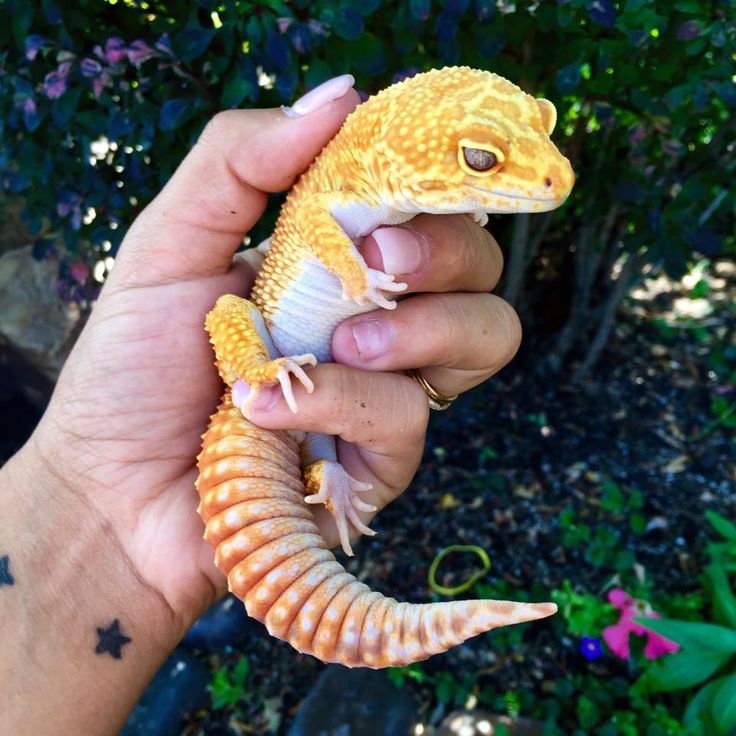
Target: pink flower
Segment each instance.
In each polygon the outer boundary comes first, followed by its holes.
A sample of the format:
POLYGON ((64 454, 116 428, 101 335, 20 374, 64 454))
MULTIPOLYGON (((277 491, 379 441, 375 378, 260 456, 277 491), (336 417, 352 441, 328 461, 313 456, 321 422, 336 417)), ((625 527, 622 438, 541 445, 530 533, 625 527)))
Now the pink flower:
POLYGON ((628 659, 630 655, 629 642, 629 635, 646 636, 647 640, 644 653, 648 659, 654 659, 679 650, 680 646, 674 642, 636 623, 633 618, 661 618, 660 614, 653 610, 647 601, 634 599, 622 589, 617 588, 610 591, 608 599, 611 604, 620 610, 621 614, 617 623, 604 629, 602 633, 604 640, 614 655, 622 659, 628 659))

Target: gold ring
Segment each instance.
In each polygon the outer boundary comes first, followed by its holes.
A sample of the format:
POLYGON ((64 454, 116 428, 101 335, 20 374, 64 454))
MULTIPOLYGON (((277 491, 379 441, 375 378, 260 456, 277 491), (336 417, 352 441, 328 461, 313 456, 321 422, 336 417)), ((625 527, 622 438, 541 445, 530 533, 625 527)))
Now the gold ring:
POLYGON ((450 396, 445 395, 436 390, 424 377, 419 369, 412 369, 405 372, 405 374, 415 379, 426 393, 428 400, 430 409, 441 411, 448 409, 453 401, 458 398, 458 394, 450 396))

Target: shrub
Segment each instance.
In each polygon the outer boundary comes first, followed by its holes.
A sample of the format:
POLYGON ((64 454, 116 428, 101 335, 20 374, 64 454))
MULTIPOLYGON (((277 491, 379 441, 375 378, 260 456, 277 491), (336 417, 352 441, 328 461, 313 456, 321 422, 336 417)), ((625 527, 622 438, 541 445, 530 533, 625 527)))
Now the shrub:
MULTIPOLYGON (((70 255, 92 265, 114 252, 128 224, 164 183, 211 116, 221 108, 280 105, 335 74, 353 72, 360 90, 370 93, 419 70, 449 64, 466 64, 495 71, 557 104, 561 118, 555 138, 574 163, 579 182, 569 204, 556 214, 514 217, 505 295, 523 310, 533 305, 533 283, 554 294, 553 325, 560 330, 549 360, 556 367, 577 343, 590 345, 582 369, 588 369, 604 345, 627 287, 649 263, 681 276, 694 253, 716 255, 734 248, 733 134, 735 17, 731 0, 709 3, 692 0, 560 0, 556 3, 516 3, 505 0, 393 0, 281 1, 201 0, 167 4, 159 0, 44 0, 40 3, 6 0, 10 20, 0 32, 0 108, 2 112, 0 175, 4 189, 24 196, 26 221, 40 256, 49 251, 60 234, 70 255)), ((273 220, 273 210, 253 239, 265 236, 273 220)), ((505 220, 491 225, 499 232, 509 225, 505 220)))

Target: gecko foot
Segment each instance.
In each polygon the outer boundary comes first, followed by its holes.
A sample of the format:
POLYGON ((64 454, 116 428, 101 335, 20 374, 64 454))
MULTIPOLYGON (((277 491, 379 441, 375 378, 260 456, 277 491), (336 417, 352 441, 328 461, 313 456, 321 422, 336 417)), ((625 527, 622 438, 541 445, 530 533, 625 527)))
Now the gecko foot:
POLYGON ((367 268, 368 276, 368 286, 366 292, 354 299, 358 304, 363 305, 372 303, 387 309, 396 309, 396 302, 389 295, 400 293, 406 290, 408 285, 405 283, 395 281, 395 276, 376 269, 367 268))
POLYGON ((372 536, 377 534, 363 523, 358 515, 357 511, 372 512, 377 510, 375 506, 364 502, 356 495, 372 488, 371 484, 358 481, 348 474, 338 462, 321 460, 309 466, 305 472, 305 477, 308 495, 305 496, 305 501, 310 504, 323 503, 335 519, 342 548, 349 557, 354 555, 350 544, 348 522, 361 534, 372 536))
POLYGON ((255 377, 246 377, 246 381, 237 381, 233 386, 233 403, 247 416, 251 410, 252 404, 263 386, 275 385, 276 381, 280 384, 283 396, 292 412, 296 413, 298 407, 293 392, 291 381, 292 375, 302 384, 308 393, 312 393, 315 385, 300 366, 307 365, 316 366, 316 357, 312 354, 295 356, 277 358, 255 368, 257 372, 255 377))

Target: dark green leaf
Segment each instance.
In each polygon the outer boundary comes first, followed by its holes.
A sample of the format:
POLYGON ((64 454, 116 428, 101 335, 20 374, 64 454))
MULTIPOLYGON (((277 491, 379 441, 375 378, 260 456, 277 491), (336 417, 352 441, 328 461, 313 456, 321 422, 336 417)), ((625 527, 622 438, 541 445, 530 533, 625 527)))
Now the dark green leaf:
POLYGON ((663 619, 643 618, 636 618, 636 622, 645 627, 652 630, 677 643, 690 652, 698 652, 702 655, 715 652, 731 654, 736 653, 736 630, 713 624, 663 619))
POLYGON ((190 117, 194 110, 194 98, 174 98, 166 101, 161 108, 159 118, 159 126, 162 130, 167 131, 173 130, 182 124, 190 117))
POLYGON ((691 687, 705 681, 729 660, 730 654, 713 652, 707 653, 682 650, 673 654, 668 655, 652 663, 644 676, 652 691, 671 691, 691 687))
POLYGON ((254 99, 258 88, 257 77, 256 71, 248 59, 240 60, 236 69, 236 75, 227 81, 224 86, 221 103, 224 108, 234 108, 240 106, 243 101, 247 98, 254 99))
POLYGON ((568 94, 577 88, 582 78, 581 66, 577 62, 566 66, 558 70, 555 76, 556 85, 562 94, 568 94))
POLYGON ((713 587, 713 604, 714 610, 719 619, 728 625, 736 629, 736 597, 733 592, 727 575, 720 564, 713 562, 706 569, 706 574, 710 580, 713 587))
POLYGON ((67 92, 55 101, 52 110, 52 116, 55 123, 60 126, 64 126, 71 120, 78 108, 83 91, 81 86, 70 87, 67 92))
POLYGON ((42 0, 42 6, 45 18, 51 25, 57 25, 62 22, 63 18, 60 10, 56 3, 51 0, 42 0))
POLYGON ((305 85, 307 89, 312 89, 333 76, 332 68, 324 61, 319 59, 315 59, 310 62, 305 75, 305 85))
POLYGON ((34 4, 25 0, 12 0, 6 5, 7 15, 11 20, 13 30, 17 44, 20 49, 24 48, 26 36, 33 20, 33 8, 34 4))
POLYGON ((736 108, 736 83, 729 81, 725 81, 714 84, 713 87, 719 98, 729 107, 736 108))
POLYGON ((730 521, 716 512, 710 510, 706 510, 705 513, 706 518, 718 533, 723 537, 730 540, 736 541, 736 526, 730 521))
POLYGON ((683 720, 684 725, 693 730, 694 733, 703 734, 708 733, 705 729, 711 726, 710 714, 714 697, 718 692, 722 684, 726 681, 727 677, 721 677, 710 682, 703 686, 692 698, 689 703, 684 715, 683 720))
POLYGON ((387 61, 383 44, 376 36, 366 33, 361 36, 358 43, 354 44, 354 62, 357 69, 361 72, 371 76, 381 74, 386 69, 387 61))
POLYGON ((364 31, 365 25, 363 18, 356 10, 350 7, 343 7, 338 10, 333 26, 335 33, 340 37, 346 40, 353 41, 358 39, 364 31))
POLYGON ((409 5, 410 11, 413 17, 419 20, 427 20, 429 17, 431 6, 431 0, 409 0, 409 5))
POLYGON ((733 736, 736 725, 736 673, 726 678, 715 693, 714 691, 711 711, 713 720, 716 726, 719 736, 733 736))
POLYGON ((205 51, 218 31, 213 28, 203 28, 199 26, 190 26, 179 33, 173 40, 173 48, 175 53, 181 61, 188 62, 200 57, 205 51))

